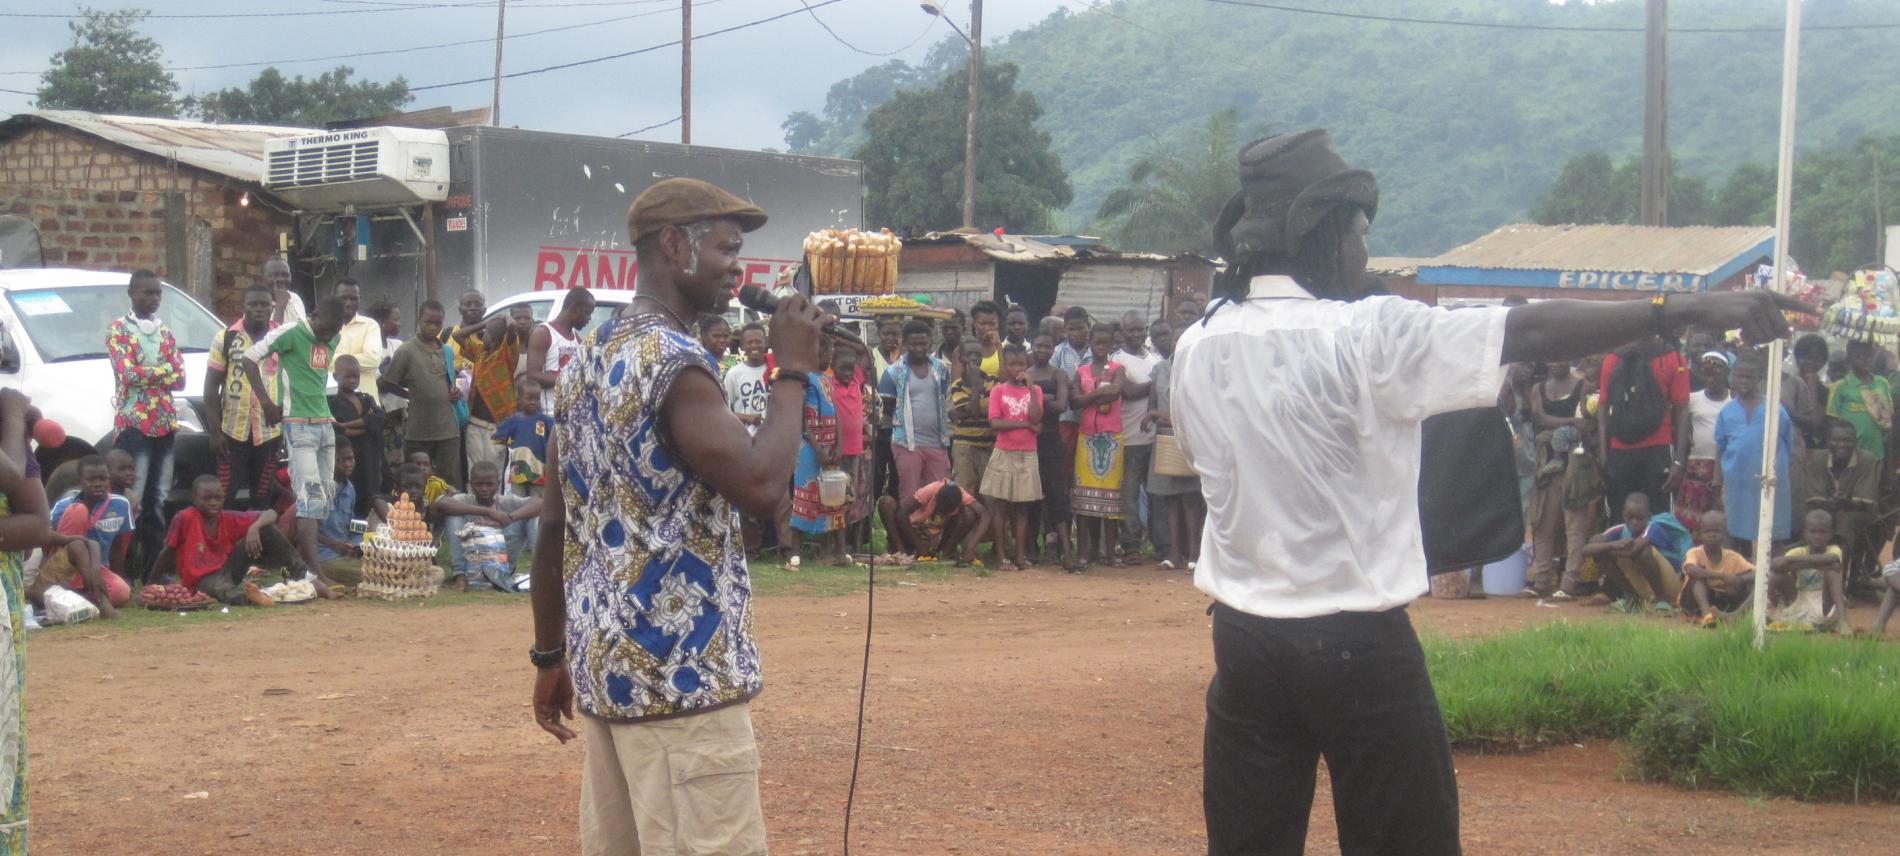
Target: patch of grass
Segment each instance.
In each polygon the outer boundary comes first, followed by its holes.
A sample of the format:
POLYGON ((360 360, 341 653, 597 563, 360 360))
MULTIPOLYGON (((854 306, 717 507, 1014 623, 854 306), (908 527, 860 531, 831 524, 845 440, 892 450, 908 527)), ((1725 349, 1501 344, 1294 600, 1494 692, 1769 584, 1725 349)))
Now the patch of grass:
POLYGON ((444 591, 435 597, 392 602, 353 598, 333 602, 317 601, 302 604, 265 608, 246 606, 217 607, 181 613, 174 610, 150 610, 142 606, 129 606, 119 610, 120 617, 112 621, 91 621, 73 625, 53 625, 34 632, 27 638, 52 638, 76 635, 95 635, 111 632, 136 632, 155 629, 173 630, 228 622, 297 614, 302 611, 364 608, 381 609, 432 609, 487 603, 513 603, 527 609, 528 596, 493 592, 459 593, 444 591))
MULTIPOLYGON (((783 562, 775 557, 759 557, 748 562, 755 594, 762 596, 838 596, 864 593, 869 569, 862 565, 854 567, 836 567, 817 561, 815 552, 808 552, 797 572, 787 570, 783 562)), ((878 566, 876 570, 879 587, 886 587, 908 583, 941 582, 962 576, 987 576, 990 572, 984 567, 956 568, 951 561, 938 562, 920 562, 908 568, 878 566)))
POLYGON ((1469 749, 1516 750, 1592 738, 1629 739, 1632 769, 1641 777, 1689 786, 1714 785, 1750 794, 1816 800, 1900 802, 1900 648, 1879 641, 1791 635, 1772 638, 1765 652, 1755 651, 1745 626, 1714 632, 1689 632, 1658 622, 1614 621, 1576 624, 1561 621, 1513 633, 1459 641, 1429 640, 1425 649, 1452 743, 1469 749))

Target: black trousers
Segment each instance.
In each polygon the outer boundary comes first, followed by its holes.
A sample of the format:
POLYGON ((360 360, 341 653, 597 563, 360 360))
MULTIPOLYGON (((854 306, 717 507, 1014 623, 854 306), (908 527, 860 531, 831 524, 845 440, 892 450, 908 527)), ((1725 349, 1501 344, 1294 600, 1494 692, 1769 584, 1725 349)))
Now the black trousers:
POLYGON ((223 566, 217 571, 199 581, 198 591, 221 602, 234 605, 245 602, 244 582, 252 565, 267 569, 286 571, 297 577, 307 570, 300 555, 275 525, 260 529, 261 555, 255 558, 250 557, 241 541, 235 545, 223 566))
POLYGON ((1673 453, 1669 444, 1637 449, 1609 449, 1605 469, 1609 520, 1620 521, 1625 501, 1630 494, 1641 492, 1649 498, 1653 513, 1660 513, 1670 510, 1670 501, 1664 490, 1673 458, 1673 453))
POLYGON ((1208 690, 1204 756, 1204 808, 1211 856, 1277 856, 1304 852, 1319 757, 1324 757, 1329 770, 1341 851, 1344 856, 1375 854, 1430 856, 1460 853, 1456 782, 1445 728, 1415 633, 1403 607, 1379 613, 1342 613, 1307 619, 1266 619, 1215 604, 1213 636, 1216 672, 1208 690))
POLYGON ((897 477, 892 444, 893 431, 889 428, 880 428, 877 432, 875 443, 875 452, 872 482, 876 488, 875 496, 897 496, 897 477))
POLYGON ((226 436, 225 441, 225 456, 222 462, 222 476, 228 504, 233 510, 261 510, 270 507, 270 501, 275 492, 272 477, 278 464, 278 457, 283 445, 281 436, 261 444, 237 441, 226 436))

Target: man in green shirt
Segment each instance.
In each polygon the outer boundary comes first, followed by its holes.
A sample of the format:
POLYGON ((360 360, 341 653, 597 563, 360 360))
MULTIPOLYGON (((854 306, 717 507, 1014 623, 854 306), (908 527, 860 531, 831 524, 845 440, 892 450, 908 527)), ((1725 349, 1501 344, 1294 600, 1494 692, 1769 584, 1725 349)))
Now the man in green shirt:
MULTIPOLYGON (((344 312, 341 302, 334 298, 319 301, 313 313, 304 320, 276 328, 244 353, 243 369, 268 423, 281 423, 289 455, 290 485, 296 497, 296 543, 307 568, 322 569, 316 555, 318 524, 328 516, 335 492, 334 481, 336 433, 326 391, 344 312), (287 386, 281 407, 268 394, 258 365, 272 354, 279 356, 279 377, 287 386)), ((316 586, 325 597, 334 596, 319 569, 316 586)))
MULTIPOLYGON (((1843 419, 1854 426, 1860 450, 1877 462, 1885 462, 1885 438, 1893 423, 1894 400, 1889 380, 1874 373, 1876 357, 1875 346, 1870 341, 1850 341, 1847 346, 1847 360, 1850 371, 1835 387, 1829 399, 1826 411, 1828 416, 1843 419)), ((1876 469, 1884 474, 1885 468, 1877 464, 1876 469)))

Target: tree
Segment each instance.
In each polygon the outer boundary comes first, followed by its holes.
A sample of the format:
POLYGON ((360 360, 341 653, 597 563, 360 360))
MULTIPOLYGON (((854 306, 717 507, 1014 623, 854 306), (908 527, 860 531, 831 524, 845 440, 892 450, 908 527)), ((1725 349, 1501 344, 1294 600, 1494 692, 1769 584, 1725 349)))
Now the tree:
MULTIPOLYGON (((855 154, 865 167, 867 224, 904 228, 946 229, 960 225, 968 83, 967 72, 957 72, 926 90, 900 92, 870 113, 865 122, 869 139, 855 154)), ((1050 136, 1034 127, 1041 110, 1034 95, 1015 91, 1016 67, 1010 63, 984 67, 977 137, 976 220, 984 228, 999 226, 1018 233, 1047 230, 1053 211, 1067 205, 1073 196, 1068 176, 1050 149, 1050 136)))
POLYGON ((1096 215, 1119 249, 1163 253, 1213 253, 1211 229, 1224 204, 1239 188, 1236 166, 1238 112, 1230 108, 1211 115, 1206 126, 1182 146, 1173 146, 1151 134, 1149 148, 1129 167, 1127 184, 1109 193, 1096 215))
MULTIPOLYGON (((1617 166, 1605 152, 1589 152, 1572 158, 1530 213, 1533 222, 1546 225, 1565 224, 1635 224, 1641 219, 1641 158, 1633 155, 1617 166)), ((1667 224, 1673 226, 1708 225, 1713 223, 1711 195, 1706 180, 1683 173, 1672 160, 1670 175, 1670 194, 1667 224)))
POLYGON ((245 87, 219 90, 199 98, 186 98, 184 110, 210 122, 218 122, 318 127, 327 123, 394 113, 414 99, 403 76, 385 84, 367 80, 351 81, 353 69, 346 65, 308 80, 301 75, 286 79, 274 66, 265 69, 245 87))
POLYGON ((968 46, 961 38, 949 37, 930 48, 921 64, 914 66, 902 60, 891 60, 833 84, 829 89, 820 115, 805 111, 796 111, 781 124, 788 146, 793 153, 842 157, 862 146, 866 139, 865 121, 870 111, 890 100, 897 92, 932 85, 967 64, 968 46))
POLYGON ((43 73, 35 104, 42 109, 63 109, 167 118, 177 115, 177 82, 163 67, 161 47, 153 40, 138 33, 134 26, 149 13, 136 9, 106 11, 80 7, 81 19, 67 24, 73 35, 73 45, 51 57, 49 68, 43 73))
MULTIPOLYGON (((1847 146, 1799 152, 1793 186, 1793 205, 1789 251, 1794 260, 1811 276, 1851 270, 1878 262, 1878 223, 1900 223, 1900 203, 1890 177, 1900 176, 1900 133, 1885 136, 1867 135, 1847 146), (1877 217, 1874 203, 1876 182, 1885 217, 1877 217)), ((1606 154, 1594 153, 1573 158, 1532 214, 1538 223, 1630 223, 1636 219, 1640 162, 1634 158, 1614 167, 1606 154)), ((1711 194, 1705 181, 1672 175, 1671 225, 1767 226, 1773 224, 1776 187, 1775 169, 1757 163, 1742 163, 1711 194)))

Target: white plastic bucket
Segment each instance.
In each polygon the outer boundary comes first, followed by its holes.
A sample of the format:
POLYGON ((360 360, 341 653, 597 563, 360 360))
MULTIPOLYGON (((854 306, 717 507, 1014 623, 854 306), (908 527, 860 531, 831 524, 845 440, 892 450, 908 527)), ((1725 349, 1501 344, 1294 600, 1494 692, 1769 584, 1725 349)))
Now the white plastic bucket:
POLYGON ((821 504, 834 508, 845 505, 848 499, 850 476, 842 469, 825 469, 818 475, 818 484, 821 504))

